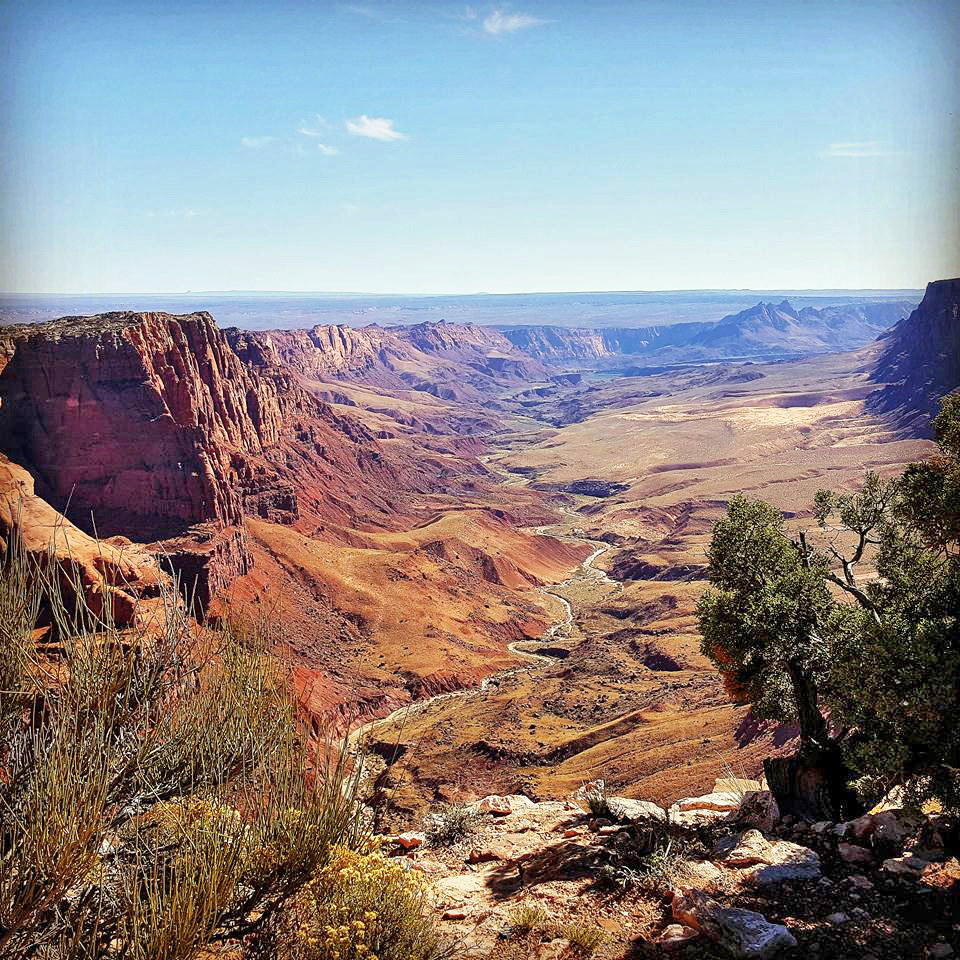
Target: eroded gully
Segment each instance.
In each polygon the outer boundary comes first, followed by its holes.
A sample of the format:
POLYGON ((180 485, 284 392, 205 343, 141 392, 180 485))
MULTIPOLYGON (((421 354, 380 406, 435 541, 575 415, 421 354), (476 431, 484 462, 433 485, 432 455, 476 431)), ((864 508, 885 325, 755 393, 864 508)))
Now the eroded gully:
MULTIPOLYGON (((541 647, 566 634, 572 627, 575 615, 573 603, 559 591, 592 584, 608 584, 618 591, 623 586, 608 576, 605 571, 595 566, 597 560, 612 549, 612 545, 586 537, 580 528, 564 529, 564 522, 529 528, 525 528, 525 532, 551 537, 564 542, 592 546, 592 551, 570 576, 562 582, 538 587, 538 592, 561 605, 564 614, 536 640, 510 642, 507 648, 509 652, 528 661, 525 665, 502 670, 488 676, 477 686, 440 694, 405 705, 380 718, 364 723, 349 734, 349 745, 354 746, 371 735, 378 727, 397 721, 405 723, 412 717, 428 711, 440 704, 454 700, 485 696, 489 691, 497 689, 502 680, 510 676, 537 669, 543 665, 555 663, 560 658, 523 648, 531 646, 541 647)), ((568 517, 576 517, 575 511, 564 509, 568 517)))

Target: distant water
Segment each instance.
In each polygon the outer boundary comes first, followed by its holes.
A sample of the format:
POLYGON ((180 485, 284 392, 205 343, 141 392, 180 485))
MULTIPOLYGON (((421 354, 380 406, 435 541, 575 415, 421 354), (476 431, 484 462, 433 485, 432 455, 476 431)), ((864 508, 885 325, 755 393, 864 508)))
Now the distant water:
POLYGON ((162 310, 178 314, 207 309, 222 327, 236 326, 249 329, 303 328, 319 324, 347 324, 351 326, 409 324, 433 321, 490 325, 526 325, 547 324, 567 326, 632 327, 715 320, 765 301, 779 302, 788 298, 796 309, 852 302, 903 299, 921 300, 922 290, 763 290, 509 294, 483 294, 452 296, 391 296, 387 295, 220 292, 169 294, 113 294, 72 296, 0 295, 0 323, 33 323, 68 315, 83 315, 119 310, 162 310))

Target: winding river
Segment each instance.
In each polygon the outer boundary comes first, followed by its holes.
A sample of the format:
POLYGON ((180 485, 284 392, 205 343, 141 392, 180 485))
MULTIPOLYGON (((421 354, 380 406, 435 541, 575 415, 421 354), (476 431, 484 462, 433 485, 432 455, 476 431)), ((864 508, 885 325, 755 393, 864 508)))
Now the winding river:
MULTIPOLYGON (((542 646, 567 632, 573 624, 574 610, 570 601, 559 592, 565 588, 589 582, 611 584, 617 589, 622 589, 622 585, 610 578, 605 571, 595 566, 596 560, 612 549, 613 545, 582 536, 582 531, 575 528, 571 531, 562 530, 563 522, 526 529, 527 532, 542 536, 549 536, 568 543, 589 545, 593 548, 591 553, 569 577, 560 583, 541 586, 537 588, 540 593, 561 603, 564 615, 550 626, 539 639, 510 642, 507 648, 510 653, 528 660, 529 664, 500 671, 487 677, 477 686, 440 694, 405 705, 382 717, 363 724, 352 731, 348 739, 349 745, 354 746, 380 726, 399 720, 405 721, 441 703, 456 699, 483 696, 487 691, 497 688, 502 680, 509 676, 532 670, 544 663, 555 663, 558 658, 523 648, 531 645, 542 646)), ((566 509, 568 516, 576 516, 573 510, 566 509)))

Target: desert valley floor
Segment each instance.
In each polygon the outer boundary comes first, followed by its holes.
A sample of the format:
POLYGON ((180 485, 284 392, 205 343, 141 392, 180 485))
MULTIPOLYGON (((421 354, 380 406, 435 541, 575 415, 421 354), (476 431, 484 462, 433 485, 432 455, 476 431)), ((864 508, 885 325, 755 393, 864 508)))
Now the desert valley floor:
MULTIPOLYGON (((550 534, 587 563, 572 571, 557 552, 554 568, 537 570, 551 585, 520 591, 542 621, 554 624, 542 635, 498 651, 495 673, 480 686, 426 700, 363 728, 375 753, 393 762, 394 803, 409 811, 434 800, 465 801, 491 792, 522 793, 544 799, 563 798, 586 782, 601 776, 620 794, 668 802, 705 790, 726 771, 756 777, 764 756, 791 745, 794 731, 754 722, 746 708, 733 707, 713 666, 700 654, 693 607, 704 584, 705 552, 710 529, 734 492, 765 496, 803 526, 817 488, 848 488, 868 469, 893 473, 931 449, 927 441, 897 438, 889 423, 865 412, 863 399, 876 387, 867 380, 867 357, 839 355, 785 363, 717 364, 634 377, 598 377, 567 388, 526 389, 513 398, 514 422, 481 459, 506 488, 545 490, 556 522, 493 535, 487 547, 497 557, 512 551, 518 567, 529 571, 542 554, 542 534, 550 534)), ((465 520, 449 512, 434 523, 430 537, 465 520)), ((446 606, 418 604, 426 622, 450 614, 446 606)), ((406 607, 408 623, 419 614, 406 607)))

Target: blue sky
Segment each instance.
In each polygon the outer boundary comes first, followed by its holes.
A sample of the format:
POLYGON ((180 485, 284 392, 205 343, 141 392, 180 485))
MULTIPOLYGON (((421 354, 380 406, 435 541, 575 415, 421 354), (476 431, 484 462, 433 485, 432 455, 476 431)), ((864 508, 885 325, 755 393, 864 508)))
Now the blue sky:
POLYGON ((768 2, 547 2, 483 5, 423 2, 294 2, 33 0, 0 4, 0 290, 38 292, 172 291, 237 289, 438 293, 625 289, 911 287, 960 271, 958 132, 960 3, 856 0, 768 2))

